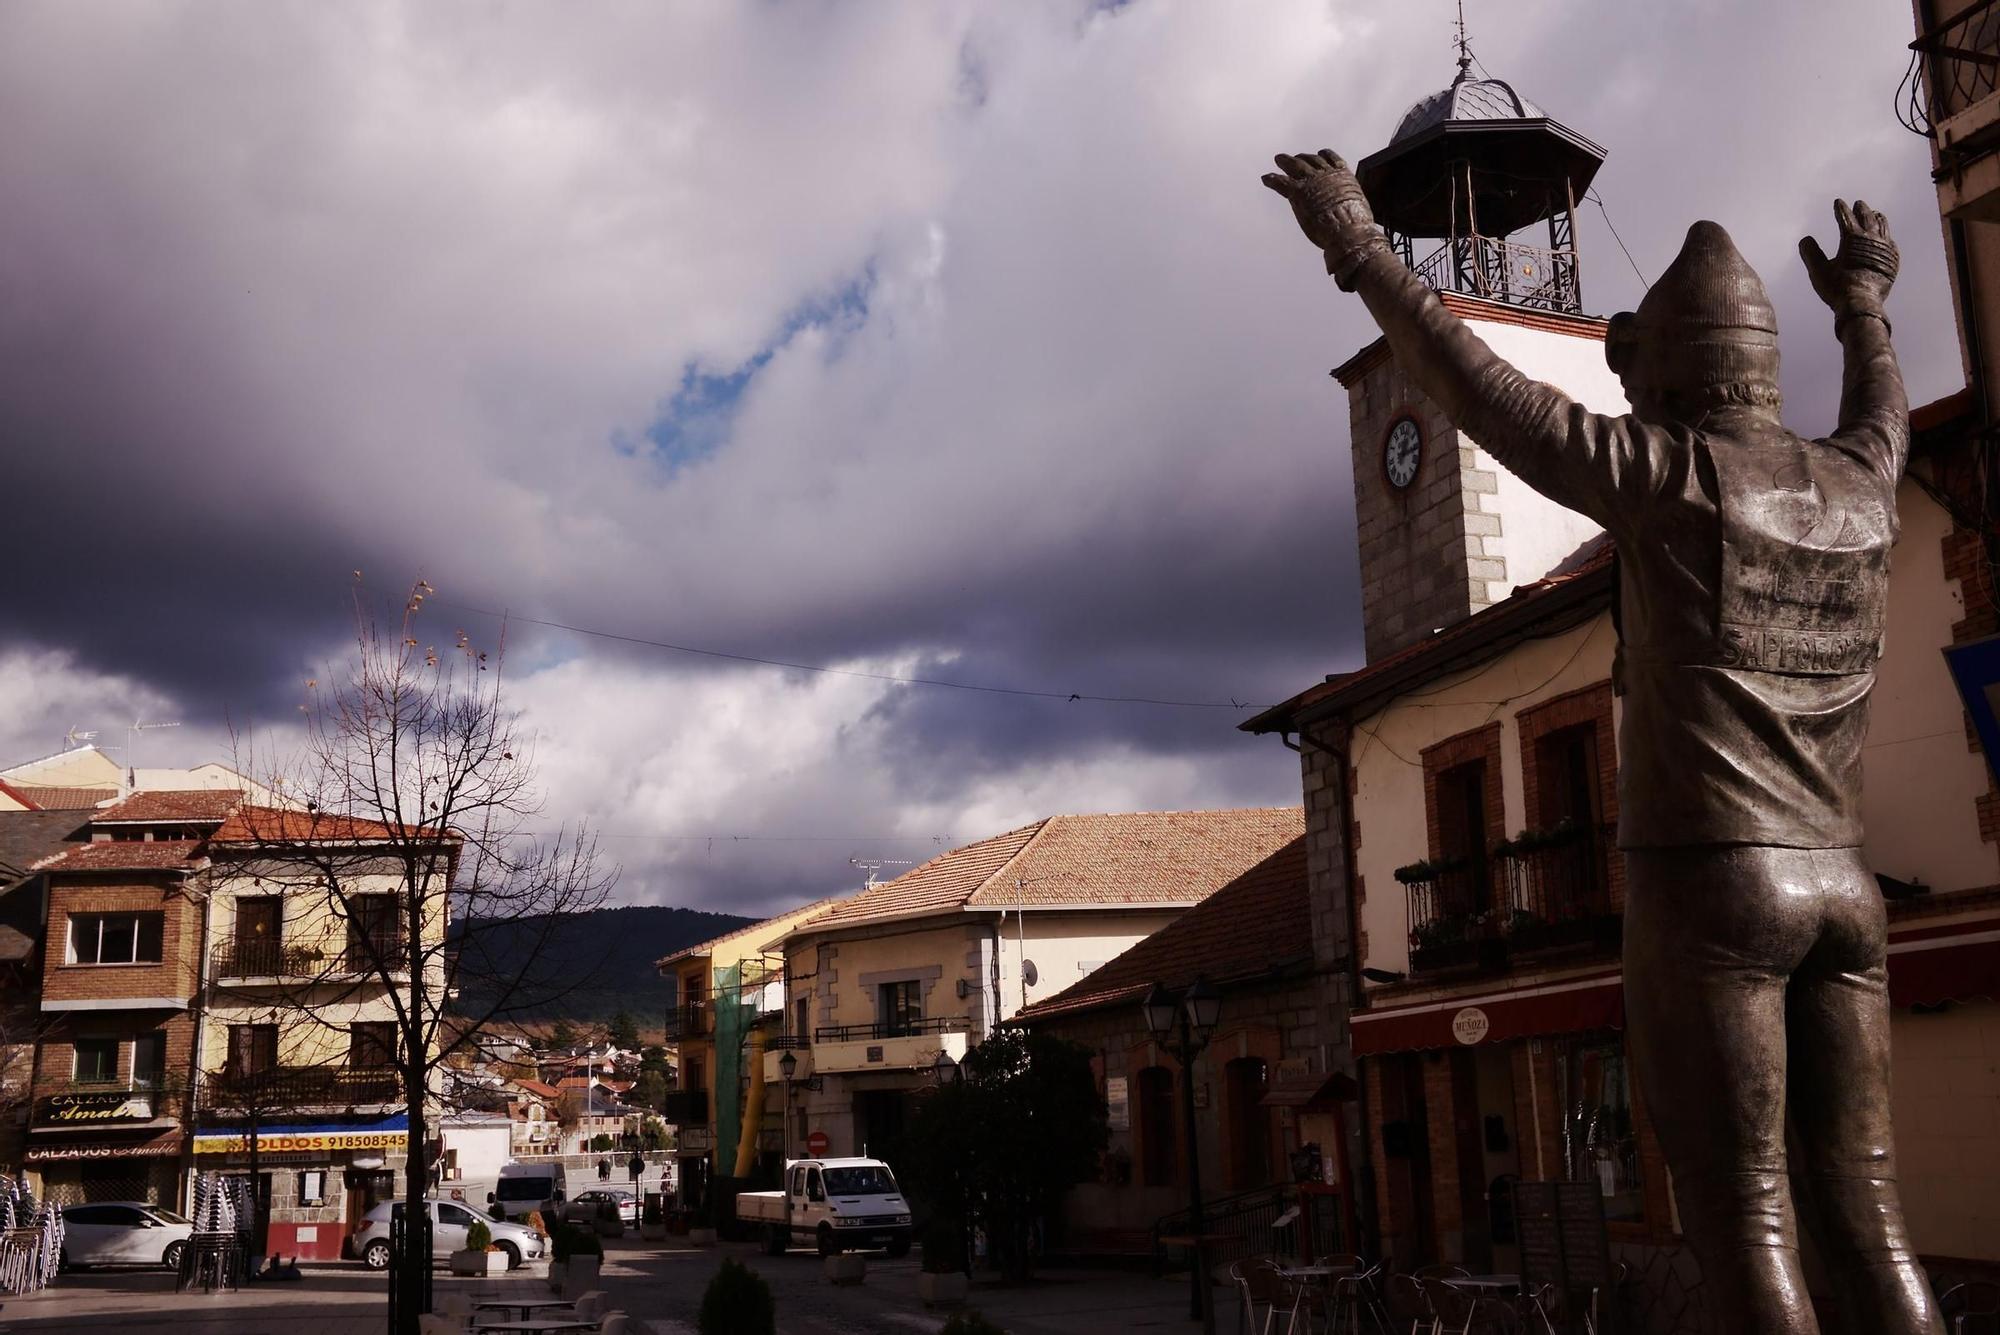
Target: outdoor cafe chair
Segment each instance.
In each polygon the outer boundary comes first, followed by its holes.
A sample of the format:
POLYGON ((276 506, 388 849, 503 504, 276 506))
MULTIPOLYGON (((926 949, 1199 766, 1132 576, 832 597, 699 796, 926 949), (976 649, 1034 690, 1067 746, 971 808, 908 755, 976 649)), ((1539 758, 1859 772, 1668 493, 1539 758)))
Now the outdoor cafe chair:
POLYGON ((1272 1335, 1281 1308, 1287 1316, 1286 1332, 1290 1333, 1297 1314, 1298 1294, 1286 1280, 1275 1263, 1266 1258, 1251 1258, 1232 1264, 1230 1274, 1237 1287, 1241 1303, 1239 1330, 1246 1334, 1254 1329, 1258 1335, 1272 1335), (1263 1317, 1260 1325, 1257 1310, 1263 1307, 1263 1317))
POLYGON ((598 1328, 598 1335, 628 1335, 630 1318, 623 1311, 612 1311, 604 1314, 598 1328))
POLYGON ((1952 1335, 2000 1335, 2000 1286, 1990 1282, 1974 1280, 1958 1284, 1946 1290, 1938 1299, 1939 1309, 1952 1335))
POLYGON ((1467 1335, 1471 1331, 1477 1303, 1472 1295, 1451 1285, 1446 1279, 1434 1276, 1424 1276, 1421 1280, 1424 1292, 1436 1317, 1439 1331, 1444 1335, 1467 1335))
POLYGON ((1420 1330, 1435 1335, 1439 1324, 1420 1280, 1406 1273, 1390 1275, 1385 1285, 1384 1296, 1390 1318, 1401 1335, 1419 1335, 1420 1330))
POLYGON ((1438 1263, 1419 1267, 1413 1272, 1419 1280, 1435 1278, 1443 1279, 1466 1278, 1470 1276, 1470 1272, 1463 1266, 1449 1263, 1438 1263))
POLYGON ((605 1290, 590 1290, 582 1294, 573 1304, 578 1320, 595 1324, 608 1304, 609 1296, 605 1290))

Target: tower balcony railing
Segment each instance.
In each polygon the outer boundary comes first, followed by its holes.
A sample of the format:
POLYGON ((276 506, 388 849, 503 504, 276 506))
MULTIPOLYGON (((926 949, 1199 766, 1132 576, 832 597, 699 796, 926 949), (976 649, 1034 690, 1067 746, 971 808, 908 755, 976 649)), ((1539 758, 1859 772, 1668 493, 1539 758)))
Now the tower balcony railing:
POLYGON ((1474 235, 1451 239, 1420 261, 1411 260, 1414 272, 1429 287, 1533 309, 1572 314, 1583 313, 1576 256, 1573 250, 1539 247, 1504 238, 1474 235))

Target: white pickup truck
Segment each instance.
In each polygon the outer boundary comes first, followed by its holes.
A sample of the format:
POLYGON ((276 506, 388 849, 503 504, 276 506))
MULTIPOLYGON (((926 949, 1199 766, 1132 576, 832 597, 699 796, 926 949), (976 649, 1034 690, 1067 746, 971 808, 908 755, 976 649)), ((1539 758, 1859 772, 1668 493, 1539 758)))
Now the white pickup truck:
POLYGON ((736 1198, 737 1220, 758 1225, 768 1254, 778 1256, 794 1245, 812 1245, 824 1257, 851 1250, 886 1249, 891 1257, 904 1257, 911 1250, 911 1211, 886 1163, 864 1158, 798 1159, 787 1164, 784 1191, 740 1193, 736 1198))

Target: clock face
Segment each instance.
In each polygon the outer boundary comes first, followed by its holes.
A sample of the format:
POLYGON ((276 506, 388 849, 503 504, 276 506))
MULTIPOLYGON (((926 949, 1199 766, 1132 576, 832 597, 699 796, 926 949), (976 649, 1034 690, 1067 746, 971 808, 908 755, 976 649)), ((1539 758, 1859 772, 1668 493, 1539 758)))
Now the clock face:
POLYGON ((1422 432, 1413 418, 1402 417, 1392 425, 1385 439, 1384 466, 1386 475, 1391 484, 1399 489, 1408 487, 1416 477, 1421 459, 1422 432))

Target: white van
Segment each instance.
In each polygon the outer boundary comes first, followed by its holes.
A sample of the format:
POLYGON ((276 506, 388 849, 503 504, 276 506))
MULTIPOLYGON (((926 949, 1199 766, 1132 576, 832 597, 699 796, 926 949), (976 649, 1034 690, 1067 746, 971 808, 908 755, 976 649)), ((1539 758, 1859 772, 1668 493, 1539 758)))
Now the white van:
POLYGON ((488 1205, 496 1206, 502 1218, 517 1219, 539 1210, 551 1228, 559 1216, 559 1208, 567 1199, 566 1169, 558 1161, 526 1163, 511 1161, 501 1166, 497 1190, 488 1195, 488 1205))

